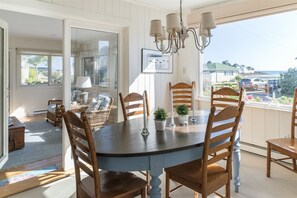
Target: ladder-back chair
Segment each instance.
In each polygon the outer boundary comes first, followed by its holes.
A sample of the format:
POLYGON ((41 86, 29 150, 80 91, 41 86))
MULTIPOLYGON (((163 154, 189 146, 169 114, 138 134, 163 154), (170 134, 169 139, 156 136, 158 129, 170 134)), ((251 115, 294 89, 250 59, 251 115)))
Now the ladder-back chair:
MULTIPOLYGON (((147 116, 151 115, 150 114, 148 98, 147 92, 145 89, 144 94, 144 96, 140 94, 134 92, 130 93, 124 97, 122 94, 123 93, 119 93, 122 109, 124 120, 126 121, 130 118, 134 118, 132 117, 143 115, 143 97, 145 97, 146 113, 147 116)), ((140 173, 144 175, 146 177, 147 185, 147 190, 149 194, 150 188, 149 174, 148 171, 144 172, 140 171, 140 173)))
POLYGON ((211 90, 211 106, 214 106, 218 108, 219 109, 224 108, 231 105, 235 106, 239 106, 242 100, 243 90, 241 87, 239 92, 229 87, 224 87, 217 90, 214 90, 214 88, 212 85, 211 90))
POLYGON ((294 94, 294 98, 292 106, 291 125, 291 137, 287 138, 279 138, 266 140, 267 146, 267 171, 266 173, 267 177, 270 177, 271 166, 271 162, 275 162, 277 164, 282 166, 287 169, 297 173, 297 168, 296 164, 297 156, 297 140, 295 137, 295 128, 297 125, 297 120, 296 122, 297 117, 296 113, 297 97, 297 88, 295 88, 294 94), (273 158, 271 155, 272 150, 285 156, 284 158, 273 158), (286 160, 292 160, 292 166, 287 163, 282 163, 286 160))
POLYGON ((195 83, 193 80, 191 84, 187 84, 183 82, 178 83, 174 85, 171 84, 171 82, 169 82, 169 89, 171 94, 172 92, 172 97, 171 95, 173 104, 173 108, 176 108, 176 106, 184 104, 188 106, 189 109, 192 109, 192 105, 194 94, 195 83))
POLYGON ((98 198, 125 197, 134 197, 139 195, 143 198, 145 198, 145 191, 146 183, 144 180, 129 172, 99 171, 94 142, 89 122, 84 111, 81 114, 81 118, 71 111, 65 112, 65 108, 62 104, 61 108, 64 121, 65 122, 71 146, 74 161, 76 184, 76 194, 78 198, 83 198, 87 197, 98 198), (81 175, 82 172, 86 173, 88 176, 84 178, 81 175))
MULTIPOLYGON (((124 120, 127 121, 130 117, 139 115, 143 115, 143 96, 140 94, 133 92, 131 94, 130 92, 127 96, 123 97, 122 93, 119 93, 122 109, 124 120)), ((144 94, 146 106, 146 113, 148 117, 150 114, 148 98, 146 90, 145 89, 144 94)))
POLYGON ((169 193, 177 188, 170 191, 170 180, 173 180, 191 189, 195 192, 195 197, 198 197, 197 192, 201 193, 203 198, 205 198, 225 185, 226 197, 230 197, 230 187, 232 159, 232 154, 235 136, 241 116, 244 104, 244 102, 241 102, 240 107, 230 106, 223 109, 216 114, 216 107, 212 107, 209 115, 204 142, 202 159, 197 160, 165 169, 166 175, 166 198, 169 198, 169 193), (225 166, 215 164, 220 161, 225 166), (214 153, 218 153, 217 155, 213 155, 214 153))

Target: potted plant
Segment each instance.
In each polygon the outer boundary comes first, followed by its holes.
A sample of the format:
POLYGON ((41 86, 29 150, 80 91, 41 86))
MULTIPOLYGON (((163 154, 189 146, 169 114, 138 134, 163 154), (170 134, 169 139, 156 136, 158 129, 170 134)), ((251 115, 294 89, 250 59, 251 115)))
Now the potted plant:
POLYGON ((188 118, 189 110, 187 105, 184 104, 176 106, 176 111, 178 115, 178 118, 180 125, 188 125, 188 118))
POLYGON ((166 122, 167 114, 164 108, 160 108, 158 107, 156 111, 154 113, 155 126, 157 131, 160 131, 165 130, 166 122))

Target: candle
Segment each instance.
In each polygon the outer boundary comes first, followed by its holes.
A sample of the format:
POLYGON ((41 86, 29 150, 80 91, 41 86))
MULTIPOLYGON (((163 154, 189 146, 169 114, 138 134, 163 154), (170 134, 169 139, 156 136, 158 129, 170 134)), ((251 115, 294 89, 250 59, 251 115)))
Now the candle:
POLYGON ((171 122, 169 126, 171 127, 175 127, 174 120, 173 107, 174 109, 173 102, 173 92, 171 87, 170 90, 170 96, 171 110, 171 122))
POLYGON ((191 97, 192 111, 192 118, 191 119, 192 123, 194 123, 198 120, 197 119, 195 116, 195 107, 194 92, 194 88, 192 87, 191 97))
POLYGON ((147 117, 146 112, 146 106, 145 95, 145 91, 143 94, 143 111, 144 117, 143 115, 144 121, 144 129, 148 128, 147 127, 146 118, 147 117))
POLYGON ((194 91, 192 87, 191 97, 192 101, 191 100, 192 104, 192 107, 193 113, 195 108, 194 103, 194 91))

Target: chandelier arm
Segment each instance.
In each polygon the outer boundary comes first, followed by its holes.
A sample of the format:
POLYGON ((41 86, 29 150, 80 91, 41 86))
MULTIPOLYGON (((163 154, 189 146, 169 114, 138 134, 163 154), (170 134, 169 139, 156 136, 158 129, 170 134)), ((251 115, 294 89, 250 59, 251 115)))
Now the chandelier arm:
POLYGON ((210 44, 211 40, 211 36, 209 36, 208 39, 207 43, 206 43, 204 48, 205 48, 210 44))
MULTIPOLYGON (((174 34, 170 33, 168 34, 167 47, 166 49, 162 49, 162 45, 161 43, 159 47, 158 42, 156 42, 156 48, 160 51, 165 54, 172 53, 172 46, 174 43, 176 46, 177 39, 173 39, 173 35, 174 34)), ((173 53, 176 53, 177 51, 176 49, 173 53)))
POLYGON ((193 34, 196 48, 200 51, 202 52, 202 50, 203 46, 200 44, 199 39, 197 35, 197 33, 195 29, 191 27, 187 29, 187 32, 191 32, 193 34))

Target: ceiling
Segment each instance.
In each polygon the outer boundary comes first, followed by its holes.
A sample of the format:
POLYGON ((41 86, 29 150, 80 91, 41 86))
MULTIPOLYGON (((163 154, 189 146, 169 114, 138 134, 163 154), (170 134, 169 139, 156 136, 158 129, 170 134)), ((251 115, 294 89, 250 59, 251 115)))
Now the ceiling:
MULTIPOLYGON (((18 36, 43 39, 60 40, 62 39, 62 20, 51 18, 39 16, 8 11, 0 10, 0 18, 8 22, 9 28, 9 32, 10 36, 18 36)), ((127 1, 135 4, 153 7, 165 9, 169 11, 179 11, 179 0, 121 0, 123 1, 127 1)), ((208 6, 232 0, 183 0, 183 9, 187 9, 189 10, 197 8, 202 7, 208 6)), ((81 34, 79 38, 82 38, 81 34)))
MULTIPOLYGON (((125 0, 129 2, 153 7, 166 9, 172 11, 177 11, 179 10, 180 2, 179 0, 125 0)), ((184 0, 182 1, 183 9, 187 9, 190 10, 208 6, 218 4, 224 2, 231 1, 233 0, 184 0)))

